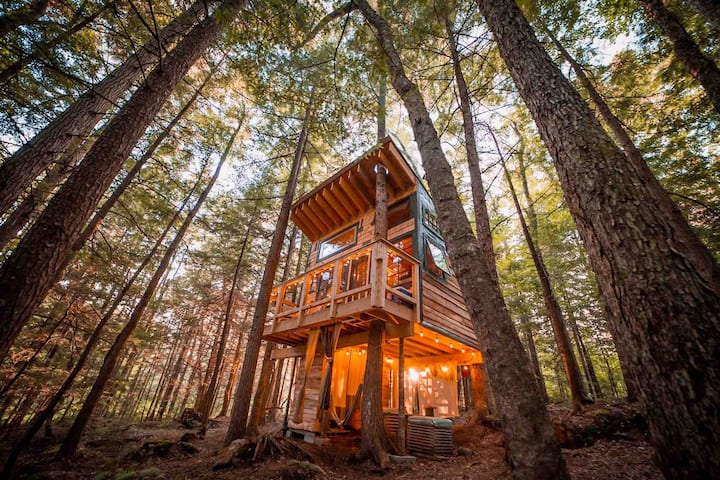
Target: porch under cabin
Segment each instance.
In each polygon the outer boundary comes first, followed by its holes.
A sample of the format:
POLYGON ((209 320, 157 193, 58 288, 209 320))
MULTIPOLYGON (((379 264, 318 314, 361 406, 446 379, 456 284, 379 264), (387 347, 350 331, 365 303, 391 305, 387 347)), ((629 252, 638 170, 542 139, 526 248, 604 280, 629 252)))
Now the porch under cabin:
POLYGON ((287 425, 290 429, 324 435, 335 429, 360 429, 359 401, 362 391, 369 322, 381 319, 385 325, 382 395, 384 409, 391 415, 400 413, 450 418, 457 416, 460 410, 460 371, 470 365, 483 363, 458 283, 453 274, 437 224, 434 204, 406 154, 389 136, 373 149, 339 171, 293 204, 291 219, 312 242, 305 273, 274 287, 263 339, 282 345, 274 351, 274 358, 294 358, 287 412, 287 425), (386 170, 387 220, 387 237, 375 239, 375 171, 381 167, 386 170), (399 404, 403 395, 404 410, 399 404))

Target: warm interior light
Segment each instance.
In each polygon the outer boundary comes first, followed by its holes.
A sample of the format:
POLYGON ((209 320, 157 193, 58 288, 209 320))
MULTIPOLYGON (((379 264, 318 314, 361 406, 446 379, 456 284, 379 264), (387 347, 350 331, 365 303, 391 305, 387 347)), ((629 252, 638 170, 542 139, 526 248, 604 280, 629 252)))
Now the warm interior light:
POLYGON ((387 359, 386 357, 386 362, 390 364, 394 363, 393 362, 393 359, 392 359, 388 357, 387 359))
POLYGON ((465 349, 463 347, 461 350, 461 353, 465 353, 465 349))
POLYGON ((419 375, 417 370, 413 368, 410 368, 408 372, 409 374, 409 378, 411 382, 417 382, 419 379, 419 375))
POLYGON ((436 335, 435 339, 435 343, 439 343, 439 339, 436 335))
POLYGON ((448 367, 444 365, 441 366, 441 370, 443 373, 447 373, 448 371, 448 367))
POLYGON ((453 347, 453 344, 451 343, 450 342, 449 346, 452 350, 453 347))

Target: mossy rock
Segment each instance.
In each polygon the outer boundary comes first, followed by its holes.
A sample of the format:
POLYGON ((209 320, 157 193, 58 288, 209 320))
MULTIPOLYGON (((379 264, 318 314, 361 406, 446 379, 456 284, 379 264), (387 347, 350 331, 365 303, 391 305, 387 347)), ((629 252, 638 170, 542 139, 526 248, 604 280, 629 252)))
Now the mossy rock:
POLYGON ((127 457, 131 460, 139 462, 153 456, 160 457, 166 457, 176 450, 176 443, 169 441, 148 441, 143 443, 140 447, 130 452, 127 457))

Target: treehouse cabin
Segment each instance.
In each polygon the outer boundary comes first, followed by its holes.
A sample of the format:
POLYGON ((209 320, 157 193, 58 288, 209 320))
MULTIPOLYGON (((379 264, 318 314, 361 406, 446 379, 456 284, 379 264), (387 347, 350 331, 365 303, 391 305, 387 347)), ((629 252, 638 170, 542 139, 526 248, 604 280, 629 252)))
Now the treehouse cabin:
POLYGON ((274 358, 295 358, 288 402, 288 427, 296 431, 326 434, 336 427, 360 427, 359 398, 362 390, 369 322, 381 319, 385 324, 383 383, 383 406, 389 412, 399 413, 399 398, 404 398, 404 410, 407 414, 450 418, 458 415, 460 403, 467 398, 467 381, 459 388, 461 378, 467 376, 468 366, 482 362, 466 306, 448 260, 444 242, 439 232, 434 205, 406 154, 389 136, 373 149, 339 171, 296 202, 292 208, 291 219, 312 242, 305 274, 274 287, 263 339, 280 344, 274 351, 274 358), (379 169, 384 169, 384 183, 377 182, 379 169), (376 201, 382 215, 376 219, 376 201))

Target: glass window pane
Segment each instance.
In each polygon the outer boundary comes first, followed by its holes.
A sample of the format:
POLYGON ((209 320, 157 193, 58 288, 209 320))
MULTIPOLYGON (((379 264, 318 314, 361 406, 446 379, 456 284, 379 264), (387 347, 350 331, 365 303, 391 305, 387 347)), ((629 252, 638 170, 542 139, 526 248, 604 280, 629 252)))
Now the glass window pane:
POLYGON ((426 239, 426 261, 431 272, 442 275, 441 271, 451 275, 451 271, 444 250, 431 241, 426 239))
POLYGON ((355 244, 356 240, 356 226, 354 226, 338 234, 331 238, 320 243, 318 250, 318 260, 321 260, 355 244))

